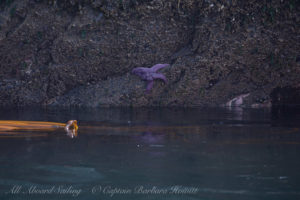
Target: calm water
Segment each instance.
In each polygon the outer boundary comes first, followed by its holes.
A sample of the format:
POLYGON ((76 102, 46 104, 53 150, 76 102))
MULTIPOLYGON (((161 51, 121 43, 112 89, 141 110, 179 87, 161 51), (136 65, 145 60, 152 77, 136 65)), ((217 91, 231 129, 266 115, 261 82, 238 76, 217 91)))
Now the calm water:
POLYGON ((288 110, 256 110, 252 109, 238 110, 214 109, 75 109, 68 110, 27 108, 29 109, 0 109, 0 120, 30 120, 64 122, 76 118, 79 122, 79 133, 77 138, 70 138, 63 131, 52 133, 43 132, 39 135, 14 138, 0 137, 0 199, 143 199, 183 199, 224 200, 228 199, 237 200, 268 199, 272 200, 281 199, 300 199, 300 112, 294 109, 288 110))

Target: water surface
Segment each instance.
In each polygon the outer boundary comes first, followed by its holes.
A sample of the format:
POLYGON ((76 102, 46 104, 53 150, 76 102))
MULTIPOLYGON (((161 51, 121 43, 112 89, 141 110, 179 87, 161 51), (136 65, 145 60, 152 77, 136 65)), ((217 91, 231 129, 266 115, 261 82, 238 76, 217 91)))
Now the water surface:
POLYGON ((29 134, 19 137, 0 137, 0 199, 151 199, 208 199, 215 200, 234 199, 238 200, 267 199, 300 199, 300 133, 299 129, 300 115, 299 110, 221 109, 126 109, 45 109, 37 108, 9 109, 0 109, 0 120, 24 120, 66 122, 71 119, 77 119, 79 123, 78 137, 70 138, 63 131, 53 132, 41 132, 37 137, 29 134))

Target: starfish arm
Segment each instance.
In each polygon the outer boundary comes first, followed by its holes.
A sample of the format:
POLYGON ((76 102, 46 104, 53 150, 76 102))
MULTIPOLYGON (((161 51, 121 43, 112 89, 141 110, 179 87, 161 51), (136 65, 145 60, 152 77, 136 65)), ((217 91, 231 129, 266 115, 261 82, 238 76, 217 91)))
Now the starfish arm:
POLYGON ((149 68, 137 67, 139 68, 135 68, 132 70, 132 74, 139 76, 142 80, 152 80, 152 78, 151 73, 154 73, 152 72, 151 71, 150 73, 149 68))
POLYGON ((153 74, 152 73, 152 77, 155 79, 161 79, 166 83, 167 83, 167 79, 166 78, 163 74, 157 73, 153 74))
POLYGON ((153 66, 152 65, 151 70, 153 70, 155 72, 165 67, 169 66, 169 64, 157 64, 153 66))
POLYGON ((139 73, 143 71, 147 71, 148 68, 138 67, 136 68, 135 68, 131 71, 134 75, 135 74, 139 73))
POLYGON ((155 82, 151 81, 148 81, 147 87, 146 91, 149 92, 150 92, 151 88, 152 90, 153 84, 155 82))

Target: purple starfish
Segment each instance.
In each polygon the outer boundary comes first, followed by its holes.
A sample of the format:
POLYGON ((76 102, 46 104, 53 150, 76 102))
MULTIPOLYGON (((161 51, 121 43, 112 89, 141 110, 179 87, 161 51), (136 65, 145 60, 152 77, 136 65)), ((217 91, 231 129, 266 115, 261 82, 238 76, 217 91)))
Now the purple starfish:
POLYGON ((163 68, 169 66, 169 64, 156 64, 150 68, 146 68, 142 67, 134 68, 132 71, 132 73, 138 76, 143 80, 148 81, 147 88, 146 92, 147 91, 148 92, 152 89, 154 81, 154 79, 160 79, 167 83, 167 81, 166 77, 162 74, 157 72, 158 70, 163 68))

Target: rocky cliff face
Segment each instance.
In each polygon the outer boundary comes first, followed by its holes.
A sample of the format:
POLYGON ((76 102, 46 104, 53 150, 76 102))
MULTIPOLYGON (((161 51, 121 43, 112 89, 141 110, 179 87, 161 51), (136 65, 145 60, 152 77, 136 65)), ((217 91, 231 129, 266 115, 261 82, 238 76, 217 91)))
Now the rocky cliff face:
POLYGON ((242 104, 255 106, 270 105, 271 99, 275 102, 281 101, 274 92, 280 91, 284 88, 291 88, 295 92, 299 92, 300 82, 300 15, 300 0, 253 0, 249 1, 227 0, 61 0, 13 0, 0 0, 0 105, 25 105, 40 104, 44 105, 111 106, 185 106, 234 104, 238 105, 242 104), (146 83, 129 72, 136 67, 149 67, 158 63, 171 63, 170 67, 160 70, 169 79, 167 84, 156 80, 150 94, 145 93, 146 83))

